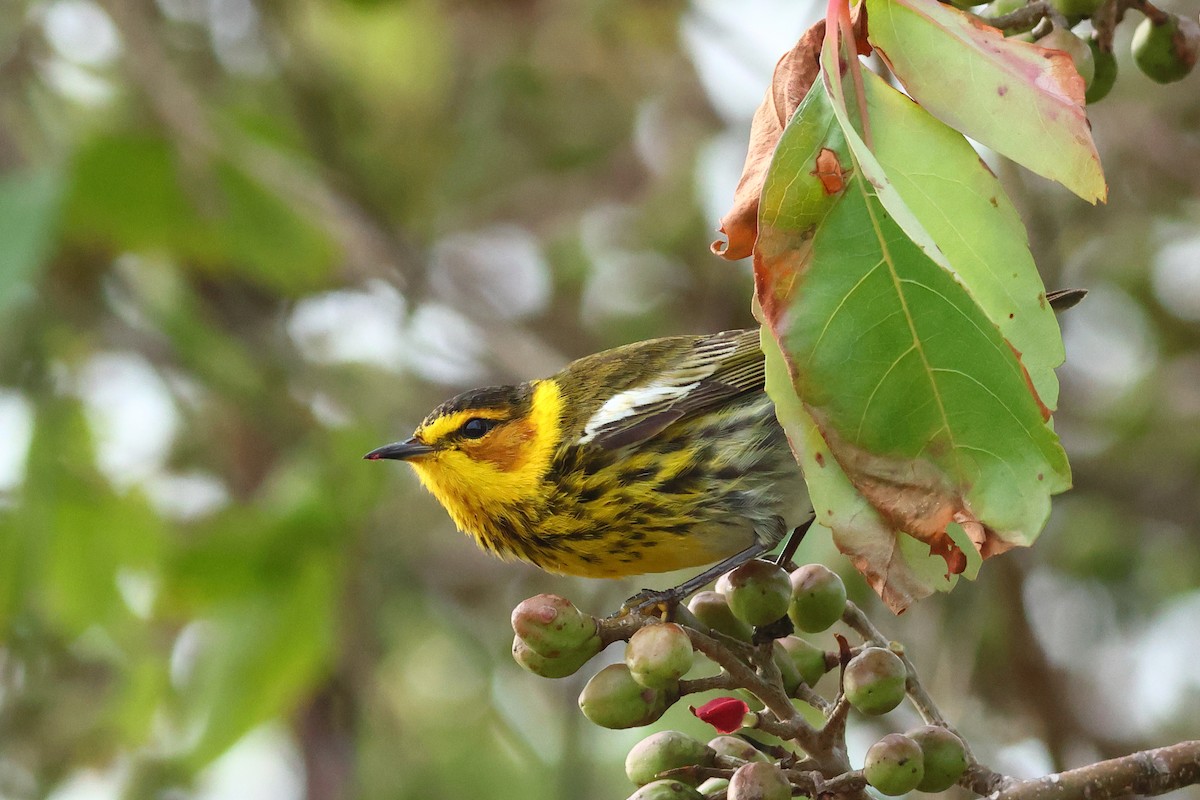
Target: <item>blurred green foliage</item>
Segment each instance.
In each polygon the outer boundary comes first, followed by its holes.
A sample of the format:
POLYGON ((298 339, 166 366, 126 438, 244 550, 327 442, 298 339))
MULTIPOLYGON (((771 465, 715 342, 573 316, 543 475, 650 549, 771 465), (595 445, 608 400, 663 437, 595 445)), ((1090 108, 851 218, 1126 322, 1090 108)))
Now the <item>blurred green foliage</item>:
MULTIPOLYGON (((748 120, 696 80, 714 46, 755 74, 757 98, 779 46, 761 42, 783 10, 765 6, 740 27, 710 3, 278 0, 19 0, 0 9, 0 492, 0 796, 23 797, 173 797, 623 797, 623 753, 645 732, 614 733, 585 726, 574 702, 585 675, 552 683, 524 674, 509 658, 508 609, 535 591, 561 591, 592 612, 606 611, 639 586, 560 579, 479 555, 405 471, 358 460, 370 448, 405 435, 431 405, 467 385, 547 374, 570 358, 635 338, 751 325, 749 271, 714 260, 706 245, 733 178, 717 193, 712 174, 736 171, 748 120)), ((1006 174, 1048 283, 1101 289, 1067 324, 1068 358, 1059 422, 1077 477, 1036 551, 1005 556, 977 582, 879 624, 906 643, 939 700, 986 759, 1032 752, 1052 766, 1195 734, 1200 644, 1163 626, 1197 602, 1200 445, 1200 330, 1186 311, 1187 270, 1155 270, 1165 246, 1200 238, 1200 108, 1193 81, 1152 88, 1130 70, 1092 117, 1113 190, 1110 206, 1095 210, 1026 175, 1006 174), (1142 675, 1175 664, 1155 695, 1142 675), (1175 648, 1139 660, 1138 648, 1166 640, 1175 648)), ((873 602, 822 536, 811 537, 802 556, 837 566, 856 601, 873 602)), ((702 725, 677 707, 659 724, 707 737, 702 725)))

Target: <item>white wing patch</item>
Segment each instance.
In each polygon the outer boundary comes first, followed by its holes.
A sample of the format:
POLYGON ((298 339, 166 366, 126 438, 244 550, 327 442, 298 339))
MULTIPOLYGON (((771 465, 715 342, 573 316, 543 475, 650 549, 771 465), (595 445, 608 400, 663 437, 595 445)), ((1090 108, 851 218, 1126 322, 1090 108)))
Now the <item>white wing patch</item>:
POLYGON ((607 400, 587 421, 583 434, 578 441, 581 445, 590 442, 605 428, 629 417, 639 415, 645 408, 653 406, 667 406, 684 397, 701 382, 697 380, 689 384, 681 385, 657 381, 647 385, 633 388, 617 394, 607 400))
POLYGON ((738 349, 738 340, 718 336, 700 345, 690 357, 651 383, 625 390, 609 398, 585 423, 583 434, 578 441, 581 445, 588 443, 620 422, 651 412, 664 411, 696 389, 703 380, 713 375, 725 360, 738 349))

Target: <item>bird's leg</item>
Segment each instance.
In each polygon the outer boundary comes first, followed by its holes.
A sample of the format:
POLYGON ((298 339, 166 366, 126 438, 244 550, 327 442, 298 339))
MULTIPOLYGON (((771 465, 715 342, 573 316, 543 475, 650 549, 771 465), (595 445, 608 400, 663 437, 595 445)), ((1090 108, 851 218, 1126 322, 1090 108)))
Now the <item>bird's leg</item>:
POLYGON ((788 570, 788 566, 796 552, 815 520, 815 513, 814 516, 794 528, 785 542, 784 546, 776 558, 776 564, 788 570))
POLYGON ((772 528, 763 536, 756 529, 753 543, 748 547, 700 573, 677 586, 662 590, 644 589, 626 601, 615 616, 620 616, 635 611, 642 613, 657 611, 668 616, 678 604, 716 578, 769 551, 783 538, 786 527, 781 517, 772 517, 772 528))
MULTIPOLYGON (((790 563, 796 551, 815 520, 815 515, 794 528, 788 536, 783 547, 775 560, 777 566, 789 570, 795 567, 790 563)), ((790 618, 786 615, 773 623, 755 628, 752 641, 756 644, 761 644, 790 635, 795 631, 794 626, 790 618)))
POLYGON ((770 546, 756 538, 754 543, 747 548, 674 587, 659 590, 645 589, 627 600, 617 613, 617 617, 632 612, 648 613, 657 610, 665 612, 669 615, 676 605, 721 575, 766 552, 770 546))

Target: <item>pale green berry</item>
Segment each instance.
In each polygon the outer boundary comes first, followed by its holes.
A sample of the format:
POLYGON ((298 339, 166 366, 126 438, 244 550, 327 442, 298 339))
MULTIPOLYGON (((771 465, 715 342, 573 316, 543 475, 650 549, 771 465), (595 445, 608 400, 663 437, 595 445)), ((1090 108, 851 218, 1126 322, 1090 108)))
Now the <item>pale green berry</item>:
POLYGON ((921 749, 924 768, 924 775, 917 787, 919 791, 934 793, 944 791, 955 784, 966 770, 968 765, 964 744, 955 734, 943 727, 930 725, 926 725, 907 732, 907 736, 916 742, 921 749))
POLYGON ((864 649, 847 664, 844 674, 844 693, 851 706, 862 713, 873 716, 886 713, 898 706, 905 696, 905 687, 907 672, 903 662, 889 650, 877 647, 870 647, 864 649))
POLYGON ((579 697, 579 706, 588 719, 599 726, 614 729, 637 727, 649 724, 659 719, 676 697, 673 692, 645 687, 635 681, 624 663, 610 665, 601 670, 587 683, 579 697))
POLYGON ((785 570, 772 562, 756 559, 743 564, 725 575, 720 586, 733 613, 740 619, 753 626, 765 626, 777 621, 786 614, 791 596, 791 585, 785 570))
POLYGON ((789 577, 792 595, 787 612, 798 630, 812 633, 824 631, 840 619, 845 609, 847 596, 844 584, 838 574, 821 564, 807 564, 793 571, 789 577))
POLYGON ((863 772, 866 782, 885 795, 894 796, 905 794, 917 788, 923 777, 923 761, 921 749, 912 739, 902 734, 893 733, 887 735, 868 749, 864 764, 863 772))
POLYGON ((658 689, 673 687, 691 668, 693 663, 693 649, 688 635, 680 625, 672 623, 648 625, 636 631, 630 639, 625 652, 625 660, 634 679, 643 686, 658 689))

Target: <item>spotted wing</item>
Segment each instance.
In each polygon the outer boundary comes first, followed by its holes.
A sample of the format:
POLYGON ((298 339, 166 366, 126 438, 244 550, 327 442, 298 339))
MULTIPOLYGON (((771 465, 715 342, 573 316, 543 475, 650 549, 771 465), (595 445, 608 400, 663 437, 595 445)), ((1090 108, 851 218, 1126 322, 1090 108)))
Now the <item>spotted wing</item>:
POLYGON ((691 350, 666 366, 648 381, 620 392, 608 399, 586 422, 579 444, 591 443, 606 449, 615 449, 649 439, 680 418, 697 411, 718 406, 739 395, 763 390, 765 365, 757 330, 725 332, 697 339, 691 350))

